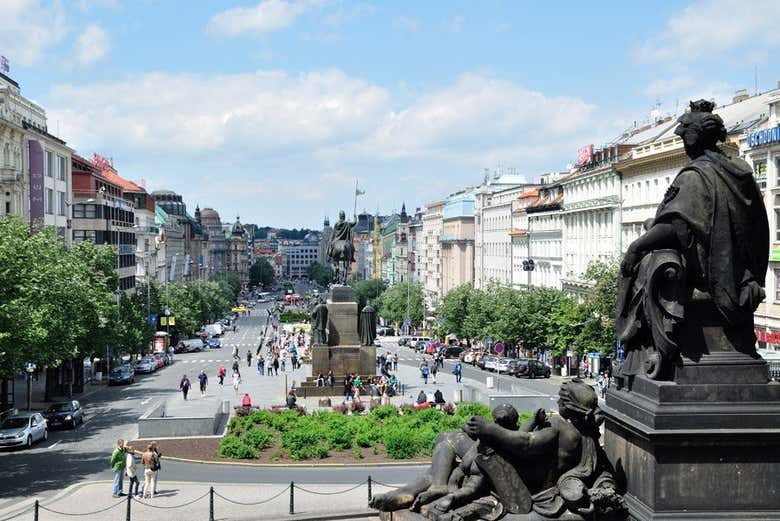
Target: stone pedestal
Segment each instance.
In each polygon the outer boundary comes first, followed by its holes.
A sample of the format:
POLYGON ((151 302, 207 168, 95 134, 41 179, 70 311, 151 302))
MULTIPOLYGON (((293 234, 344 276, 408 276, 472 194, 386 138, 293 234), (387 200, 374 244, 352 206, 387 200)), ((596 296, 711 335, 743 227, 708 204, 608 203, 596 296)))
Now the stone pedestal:
POLYGON ((327 303, 328 311, 328 345, 313 345, 312 350, 312 377, 301 385, 306 388, 307 395, 313 396, 339 394, 343 394, 343 379, 346 374, 355 373, 363 378, 375 375, 376 361, 376 346, 361 346, 358 331, 358 313, 353 291, 351 287, 335 285, 330 289, 330 298, 327 303), (316 387, 316 377, 320 372, 326 376, 329 370, 333 371, 335 382, 334 387, 316 387))
POLYGON ((609 389, 603 412, 605 416, 605 450, 626 486, 625 500, 634 521, 728 520, 751 521, 780 519, 780 384, 768 382, 766 362, 737 353, 721 353, 706 354, 695 362, 687 360, 673 382, 653 381, 640 376, 622 383, 622 389, 609 389))

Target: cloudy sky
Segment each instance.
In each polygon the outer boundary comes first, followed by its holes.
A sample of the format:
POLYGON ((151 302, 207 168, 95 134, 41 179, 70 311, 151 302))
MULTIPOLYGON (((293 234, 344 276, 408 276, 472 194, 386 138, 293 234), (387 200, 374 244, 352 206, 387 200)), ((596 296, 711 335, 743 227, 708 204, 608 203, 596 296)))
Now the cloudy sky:
POLYGON ((274 226, 318 227, 326 214, 333 219, 340 207, 351 213, 356 178, 367 194, 359 199, 358 210, 413 208, 481 180, 483 169, 513 168, 531 180, 574 161, 578 146, 604 143, 647 117, 657 102, 663 112, 673 112, 695 96, 728 101, 737 88, 754 89, 757 70, 759 91, 776 87, 780 66, 769 58, 780 46, 780 1, 702 0, 698 2, 568 2, 474 1, 204 0, 193 2, 150 0, 0 0, 0 53, 11 61, 11 76, 21 84, 23 94, 47 108, 49 127, 85 157, 97 152, 112 158, 123 177, 144 182, 149 190, 168 188, 183 194, 192 212, 196 203, 216 208, 227 221, 240 214, 242 221, 274 226))

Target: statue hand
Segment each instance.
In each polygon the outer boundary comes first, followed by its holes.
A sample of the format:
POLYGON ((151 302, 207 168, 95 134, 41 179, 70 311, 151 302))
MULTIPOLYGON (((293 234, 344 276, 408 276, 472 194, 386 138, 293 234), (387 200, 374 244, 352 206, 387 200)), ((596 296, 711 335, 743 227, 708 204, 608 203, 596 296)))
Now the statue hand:
POLYGON ((636 267, 640 262, 642 258, 642 254, 634 249, 629 247, 625 255, 621 264, 621 269, 623 276, 627 277, 632 275, 636 267))
POLYGON ((479 439, 481 435, 485 432, 489 424, 485 418, 478 416, 473 416, 463 425, 463 430, 467 435, 473 439, 479 439))

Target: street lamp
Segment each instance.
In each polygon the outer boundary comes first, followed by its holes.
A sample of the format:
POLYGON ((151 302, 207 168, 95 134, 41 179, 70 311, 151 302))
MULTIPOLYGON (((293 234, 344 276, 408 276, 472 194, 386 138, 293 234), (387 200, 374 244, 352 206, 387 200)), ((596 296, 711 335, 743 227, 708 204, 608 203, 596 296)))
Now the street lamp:
POLYGON ((32 391, 31 384, 32 376, 36 369, 36 364, 33 362, 26 362, 25 369, 27 373, 27 411, 30 412, 31 410, 31 405, 32 391))

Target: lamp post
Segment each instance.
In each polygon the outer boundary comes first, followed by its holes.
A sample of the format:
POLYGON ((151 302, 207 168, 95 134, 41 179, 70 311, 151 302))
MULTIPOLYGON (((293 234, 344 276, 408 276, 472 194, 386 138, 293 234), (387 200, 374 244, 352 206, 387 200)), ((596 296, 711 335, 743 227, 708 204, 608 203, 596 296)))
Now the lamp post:
POLYGON ((30 412, 31 410, 31 405, 32 391, 31 384, 32 376, 36 369, 36 366, 34 362, 26 362, 25 368, 27 375, 27 411, 30 412))

